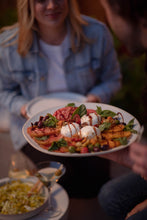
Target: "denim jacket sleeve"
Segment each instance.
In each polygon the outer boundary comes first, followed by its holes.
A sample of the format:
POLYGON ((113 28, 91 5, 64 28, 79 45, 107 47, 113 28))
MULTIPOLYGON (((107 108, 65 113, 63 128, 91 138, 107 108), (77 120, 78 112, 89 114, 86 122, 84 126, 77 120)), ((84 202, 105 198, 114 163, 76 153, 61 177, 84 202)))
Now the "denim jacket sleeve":
POLYGON ((87 16, 82 17, 87 21, 88 25, 83 27, 84 32, 87 38, 90 39, 90 43, 85 44, 82 50, 77 53, 72 53, 70 50, 70 55, 66 61, 65 65, 66 69, 66 76, 68 87, 70 91, 79 93, 85 95, 92 94, 98 97, 102 103, 109 103, 111 99, 121 87, 121 79, 122 77, 120 71, 120 67, 117 58, 113 43, 113 40, 109 30, 108 29, 105 24, 97 20, 87 16))
MULTIPOLYGON (((11 113, 16 113, 14 114, 20 115, 20 110, 21 106, 27 103, 27 99, 21 94, 21 91, 19 85, 14 79, 13 71, 11 71, 11 69, 9 61, 11 56, 11 52, 10 49, 14 48, 10 46, 7 47, 1 46, 0 47, 0 106, 6 107, 11 113)), ((13 60, 17 60, 14 62, 18 62, 17 57, 13 57, 13 60)), ((0 39, 0 44, 1 42, 3 36, 1 36, 0 39)), ((4 34, 5 36, 5 33, 4 34)))
MULTIPOLYGON (((99 83, 88 92, 91 94, 93 94, 99 97, 100 97, 101 102, 105 103, 109 103, 112 97, 120 90, 121 86, 121 81, 122 77, 120 71, 120 67, 118 62, 116 53, 114 48, 113 41, 112 37, 107 27, 103 24, 102 26, 103 30, 103 39, 101 43, 102 49, 100 60, 101 64, 101 66, 99 70, 96 70, 96 74, 99 74, 99 80, 98 78, 99 83)), ((97 47, 97 43, 96 41, 92 50, 95 57, 97 57, 97 51, 95 51, 101 49, 97 47)))

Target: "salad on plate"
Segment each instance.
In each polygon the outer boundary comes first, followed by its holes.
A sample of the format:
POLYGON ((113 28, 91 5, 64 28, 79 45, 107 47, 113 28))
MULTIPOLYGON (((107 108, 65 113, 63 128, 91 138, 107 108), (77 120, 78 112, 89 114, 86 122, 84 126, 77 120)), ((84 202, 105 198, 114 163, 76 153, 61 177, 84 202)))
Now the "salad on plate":
MULTIPOLYGON (((27 134, 38 146, 44 150, 49 152, 71 154, 87 154, 100 153, 112 150, 117 148, 121 146, 127 146, 134 135, 133 142, 135 139, 135 134, 137 138, 137 132, 139 129, 135 129, 136 125, 140 125, 133 116, 126 112, 122 111, 118 108, 103 104, 96 103, 92 105, 88 104, 88 103, 76 105, 75 103, 69 103, 67 106, 56 109, 52 113, 48 112, 44 115, 39 116, 38 120, 30 122, 32 123, 27 128, 27 134), (127 117, 127 121, 125 120, 127 117)), ((30 118, 29 122, 32 120, 30 118)))

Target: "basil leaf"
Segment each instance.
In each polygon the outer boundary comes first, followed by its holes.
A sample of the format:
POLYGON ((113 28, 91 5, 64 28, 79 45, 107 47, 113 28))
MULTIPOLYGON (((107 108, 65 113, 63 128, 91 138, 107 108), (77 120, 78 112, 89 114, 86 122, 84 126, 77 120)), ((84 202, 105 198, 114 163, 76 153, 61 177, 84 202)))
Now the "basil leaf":
POLYGON ((110 128, 111 124, 110 122, 105 122, 99 126, 99 128, 101 132, 110 128))
POLYGON ((133 120, 130 120, 126 126, 125 125, 124 131, 130 131, 132 133, 137 133, 137 131, 133 129, 134 125, 134 120, 136 119, 131 119, 133 120))
POLYGON ((48 151, 52 151, 57 150, 59 149, 58 144, 55 142, 53 142, 51 146, 52 147, 49 147, 48 151))
POLYGON ((72 106, 70 107, 75 107, 75 103, 70 103, 65 106, 67 107, 72 106))
POLYGON ((117 114, 116 113, 109 110, 103 110, 101 114, 102 117, 108 117, 109 116, 113 117, 117 114))
POLYGON ((96 112, 100 115, 102 116, 100 117, 106 117, 110 116, 113 117, 117 115, 116 113, 109 110, 102 110, 102 108, 97 106, 97 108, 96 112))
POLYGON ((72 115, 71 119, 73 119, 76 114, 77 114, 81 117, 86 114, 87 114, 87 110, 85 105, 83 104, 81 105, 76 109, 72 115))
POLYGON ((51 151, 57 150, 62 146, 67 146, 67 143, 63 138, 58 141, 54 141, 51 146, 51 148, 50 146, 48 150, 51 151))
POLYGON ((121 138, 117 138, 113 139, 116 140, 120 141, 121 145, 126 145, 128 142, 127 137, 119 137, 121 138))
POLYGON ((130 132, 136 134, 137 134, 137 131, 134 129, 130 129, 130 132))
POLYGON ((96 111, 100 116, 102 112, 102 108, 97 106, 97 109, 96 111))
POLYGON ((133 128, 134 124, 134 120, 136 120, 134 118, 128 122, 127 126, 131 128, 133 128))
POLYGON ((63 138, 62 138, 58 141, 57 142, 60 147, 63 146, 67 146, 67 141, 63 138))
POLYGON ((43 136, 41 137, 35 137, 37 140, 44 141, 48 139, 50 137, 48 136, 43 136))
POLYGON ((48 117, 44 122, 43 120, 43 125, 46 127, 56 127, 56 125, 58 121, 55 117, 48 113, 47 115, 48 117))

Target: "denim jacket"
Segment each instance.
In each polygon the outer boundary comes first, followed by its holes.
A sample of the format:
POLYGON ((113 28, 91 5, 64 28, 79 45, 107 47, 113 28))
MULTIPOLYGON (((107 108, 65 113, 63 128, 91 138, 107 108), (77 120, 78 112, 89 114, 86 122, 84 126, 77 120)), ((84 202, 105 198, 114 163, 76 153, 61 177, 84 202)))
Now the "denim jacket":
MULTIPOLYGON (((121 88, 121 77, 120 70, 113 44, 111 35, 106 26, 102 23, 92 18, 85 16, 82 17, 90 24, 83 27, 85 35, 89 38, 94 40, 92 44, 86 44, 82 50, 76 53, 72 52, 71 47, 69 50, 69 55, 65 58, 64 65, 67 85, 68 87, 68 91, 83 94, 83 95, 92 94, 99 96, 102 103, 109 103, 111 97, 121 88)), ((20 108, 30 100, 41 95, 47 94, 47 88, 48 66, 46 57, 40 52, 38 42, 37 34, 34 31, 34 38, 32 46, 25 57, 20 56, 17 51, 17 44, 10 45, 5 47, 0 45, 0 106, 8 108, 11 116, 10 131, 12 139, 15 149, 20 149, 26 142, 22 134, 22 127, 26 120, 20 114, 20 108)), ((13 35, 16 29, 8 30, 0 34, 0 44, 11 35, 13 35)))

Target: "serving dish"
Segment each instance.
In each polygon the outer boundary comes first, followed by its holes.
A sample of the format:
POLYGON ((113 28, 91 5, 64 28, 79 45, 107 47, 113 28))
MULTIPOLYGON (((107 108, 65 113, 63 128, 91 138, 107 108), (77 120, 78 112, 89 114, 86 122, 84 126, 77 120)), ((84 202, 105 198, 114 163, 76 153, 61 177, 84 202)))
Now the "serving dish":
MULTIPOLYGON (((80 153, 73 153, 73 154, 68 152, 66 153, 55 152, 49 151, 40 147, 30 136, 27 132, 28 127, 32 125, 30 124, 37 122, 40 116, 44 116, 48 113, 53 114, 56 110, 60 108, 65 107, 65 105, 60 106, 48 109, 40 112, 35 115, 28 120, 27 121, 24 125, 22 131, 25 138, 31 146, 40 151, 44 153, 57 156, 72 157, 80 157, 93 156, 100 155, 117 151, 125 148, 135 141, 137 139, 139 130, 140 130, 140 124, 136 118, 132 115, 122 109, 119 108, 114 106, 101 103, 84 103, 85 107, 89 109, 96 109, 97 107, 97 106, 102 108, 104 110, 109 110, 114 112, 118 112, 123 115, 123 116, 125 123, 129 123, 130 120, 134 119, 134 128, 136 131, 136 133, 133 133, 129 139, 127 144, 123 145, 121 145, 117 147, 103 151, 95 152, 91 153, 78 154, 80 153)), ((80 106, 83 103, 76 103, 75 102, 76 106, 80 106)))

